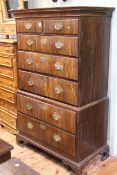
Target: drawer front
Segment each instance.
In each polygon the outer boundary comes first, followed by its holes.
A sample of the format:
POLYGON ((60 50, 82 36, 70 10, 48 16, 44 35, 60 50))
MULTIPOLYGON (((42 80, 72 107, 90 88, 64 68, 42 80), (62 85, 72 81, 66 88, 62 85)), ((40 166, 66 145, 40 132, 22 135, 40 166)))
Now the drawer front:
POLYGON ((76 19, 62 19, 64 20, 52 19, 54 20, 50 19, 52 20, 44 20, 44 26, 43 24, 44 28, 44 33, 50 34, 48 33, 59 34, 70 34, 75 35, 73 34, 78 34, 78 20, 76 19))
POLYGON ((14 76, 14 73, 13 68, 3 67, 5 66, 0 66, 0 75, 5 76, 11 78, 15 77, 14 76))
POLYGON ((27 32, 25 33, 32 32, 40 32, 38 33, 42 32, 42 21, 40 20, 35 19, 32 19, 28 20, 17 20, 17 32, 27 32))
POLYGON ((11 79, 9 79, 5 77, 0 77, 0 86, 3 87, 7 87, 9 89, 15 89, 16 87, 16 83, 11 79))
POLYGON ((45 53, 48 53, 59 54, 71 56, 78 57, 78 39, 77 37, 73 37, 57 36, 47 36, 25 35, 18 35, 18 49, 20 50, 37 51, 45 53), (22 42, 23 40, 23 44, 22 42))
POLYGON ((0 109, 0 121, 1 121, 15 129, 16 129, 16 117, 8 113, 7 112, 0 109))
POLYGON ((19 83, 20 89, 24 90, 37 94, 48 97, 61 101, 71 104, 76 105, 78 105, 78 83, 73 82, 51 77, 45 76, 38 74, 31 73, 23 71, 19 71, 19 83))
POLYGON ((9 54, 15 54, 16 50, 15 51, 15 47, 9 46, 7 46, 0 44, 0 53, 9 54))
POLYGON ((5 110, 9 111, 11 113, 15 113, 16 115, 17 111, 16 104, 11 103, 3 99, 0 99, 0 107, 4 109, 5 110))
POLYGON ((8 23, 0 23, 0 33, 6 35, 15 35, 16 33, 16 26, 14 22, 14 24, 10 23, 12 24, 8 23))
POLYGON ((58 107, 54 105, 49 104, 42 101, 31 98, 25 96, 19 95, 17 95, 17 103, 18 111, 22 113, 26 114, 37 119, 39 119, 56 127, 63 129, 72 133, 75 133, 76 131, 76 112, 59 107, 58 107))
POLYGON ((60 56, 56 56, 41 54, 30 52, 19 52, 18 55, 18 62, 19 68, 26 70, 28 70, 43 73, 49 74, 57 76, 71 79, 78 80, 78 60, 75 58, 64 57, 60 56))
POLYGON ((8 67, 12 67, 13 65, 13 58, 10 56, 6 56, 0 55, 0 65, 8 67))
POLYGON ((28 137, 37 141, 40 141, 50 146, 51 146, 59 151, 61 151, 73 157, 75 157, 76 153, 75 146, 75 136, 59 129, 57 129, 51 126, 39 121, 39 120, 34 119, 27 116, 19 113, 18 116, 18 127, 19 133, 26 135, 28 137), (71 143, 73 144, 70 144, 71 143))
POLYGON ((0 98, 4 99, 10 102, 15 103, 16 99, 16 94, 14 92, 0 88, 0 98))

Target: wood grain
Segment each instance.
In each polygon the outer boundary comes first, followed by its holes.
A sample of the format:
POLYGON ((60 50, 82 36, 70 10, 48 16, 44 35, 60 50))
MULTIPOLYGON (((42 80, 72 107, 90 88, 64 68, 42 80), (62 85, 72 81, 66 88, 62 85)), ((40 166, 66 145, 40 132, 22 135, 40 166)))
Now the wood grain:
POLYGON ((78 80, 78 59, 68 57, 58 56, 49 55, 45 54, 41 54, 33 52, 27 52, 22 51, 18 52, 18 66, 20 69, 32 71, 34 72, 47 74, 52 75, 59 77, 61 77, 69 79, 78 80))
POLYGON ((18 119, 17 126, 18 124, 19 133, 24 135, 28 137, 30 140, 30 137, 32 137, 34 141, 41 142, 51 146, 51 147, 55 148, 56 151, 60 152, 60 151, 67 155, 71 155, 69 156, 74 157, 76 156, 75 138, 75 136, 66 132, 63 131, 51 126, 44 123, 38 120, 31 118, 26 115, 19 113, 18 114, 18 119), (56 136, 58 136, 60 139, 58 142, 55 137, 56 136), (72 143, 73 144, 68 144, 68 143, 72 143), (30 124, 31 126, 28 125, 30 124), (67 146, 67 150, 66 148, 67 146))
POLYGON ((35 171, 30 168, 30 167, 23 163, 20 159, 13 158, 9 160, 8 160, 1 165, 0 166, 0 173, 1 175, 5 174, 3 175, 9 175, 7 174, 12 175, 22 175, 26 174, 31 175, 40 175, 35 171))
MULTIPOLYGON (((29 95, 31 93, 35 100, 41 99, 54 105, 59 105, 63 108, 72 110, 77 112, 76 132, 74 136, 76 148, 76 157, 72 158, 71 153, 64 155, 66 149, 71 150, 67 147, 71 144, 66 145, 60 154, 61 146, 57 148, 57 151, 53 150, 52 145, 48 145, 40 142, 33 139, 33 135, 27 131, 25 126, 24 131, 30 134, 29 137, 23 133, 23 127, 21 132, 17 133, 17 141, 27 142, 36 146, 62 160, 63 162, 71 167, 77 175, 81 175, 86 164, 97 155, 101 155, 102 160, 106 159, 109 155, 109 148, 107 144, 107 132, 108 110, 108 100, 107 96, 108 84, 109 49, 110 28, 111 16, 114 8, 88 7, 66 7, 64 8, 36 9, 29 10, 13 11, 14 13, 18 24, 23 19, 27 20, 37 19, 41 20, 43 24, 42 31, 39 36, 36 32, 32 33, 23 33, 19 31, 18 36, 18 50, 25 52, 38 52, 35 54, 46 54, 50 58, 51 54, 55 59, 59 57, 63 64, 68 58, 73 61, 73 59, 78 60, 78 68, 74 67, 78 79, 72 79, 73 77, 67 76, 68 67, 63 74, 56 74, 51 66, 44 64, 45 68, 41 67, 41 63, 36 66, 30 68, 24 66, 25 72, 21 66, 25 62, 20 63, 19 72, 19 85, 20 90, 19 93, 29 95), (52 73, 48 68, 48 67, 52 68, 52 73), (67 31, 69 27, 71 31, 67 31), (37 69, 41 69, 41 72, 37 69)), ((37 128, 37 123, 40 122, 40 118, 34 119, 30 114, 25 118, 30 118, 30 120, 35 121, 36 129, 39 130, 39 125, 37 128)), ((65 137, 66 133, 63 125, 60 129, 65 137)), ((52 137, 46 133, 47 140, 52 137)), ((37 58, 35 59, 31 61, 37 62, 37 58)), ((20 125, 21 119, 18 123, 18 128, 20 125)), ((48 127, 52 127, 48 121, 48 127)), ((57 129, 60 127, 53 125, 57 129)), ((72 67, 71 74, 74 72, 72 67)), ((39 104, 36 100, 35 104, 39 104)))
POLYGON ((0 108, 4 109, 5 111, 9 111, 9 113, 16 115, 17 111, 17 109, 16 104, 14 104, 1 98, 0 101, 0 108))
POLYGON ((1 139, 0 140, 0 163, 2 163, 7 160, 10 159, 11 155, 11 151, 13 148, 13 146, 1 139))
POLYGON ((49 104, 48 102, 44 102, 40 100, 34 99, 36 98, 31 98, 31 97, 18 94, 17 97, 17 109, 18 111, 27 115, 45 122, 50 124, 56 127, 63 129, 72 133, 76 133, 76 115, 77 115, 75 111, 70 110, 59 107, 55 105, 49 104), (30 108, 29 110, 27 105, 31 106, 31 110, 30 108), (57 118, 58 116, 58 120, 57 118))
POLYGON ((18 34, 18 48, 19 50, 36 51, 44 53, 57 54, 63 55, 70 56, 78 57, 78 49, 77 51, 78 45, 78 37, 73 37, 57 36, 46 36, 32 35, 18 34), (59 44, 58 43, 62 44, 62 47, 60 49, 56 48, 55 44, 59 44), (33 43, 30 45, 28 45, 27 42, 31 40, 33 43), (23 45, 22 43, 23 40, 23 45))
POLYGON ((16 40, 8 39, 1 39, 0 42, 0 124, 5 127, 9 128, 10 131, 16 130, 16 97, 17 79, 17 66, 16 51, 17 49, 16 40))
POLYGON ((79 63, 79 69, 80 75, 79 73, 80 89, 80 95, 81 93, 80 100, 80 106, 82 106, 96 100, 104 97, 107 96, 108 88, 108 77, 109 57, 109 53, 110 25, 110 20, 109 18, 101 17, 82 17, 80 23, 81 32, 80 39, 80 51, 79 49, 81 61, 79 63))
POLYGON ((78 83, 61 79, 50 77, 39 74, 23 71, 20 70, 19 73, 19 86, 21 90, 24 90, 30 92, 51 98, 56 99, 56 100, 65 102, 69 104, 72 104, 76 106, 78 105, 78 83), (30 80, 33 81, 34 84, 30 86, 29 83, 30 80), (58 92, 59 90, 60 88, 60 92, 58 92))
POLYGON ((77 30, 79 30, 78 27, 79 29, 78 24, 78 19, 55 19, 47 20, 48 19, 44 20, 43 25, 43 29, 44 33, 51 34, 68 34, 77 35, 79 31, 77 30), (58 27, 60 28, 57 28, 58 27))
MULTIPOLYGON (((14 148, 12 151, 12 157, 20 158, 23 162, 42 175, 62 175, 60 174, 69 175, 74 175, 74 174, 68 167, 63 165, 60 161, 46 154, 40 150, 37 150, 33 147, 28 147, 24 145, 23 147, 20 146, 16 144, 16 136, 11 134, 5 130, 1 128, 0 129, 0 137, 9 143, 13 143, 11 144, 15 147, 14 148)), ((96 157, 94 161, 94 158, 93 161, 90 161, 89 165, 86 167, 84 171, 87 172, 88 175, 116 175, 117 173, 117 158, 115 157, 110 156, 107 160, 104 161, 100 161, 99 157, 96 157)))
POLYGON ((34 32, 38 32, 41 33, 42 31, 42 21, 38 19, 26 19, 28 20, 25 19, 20 21, 16 24, 17 32, 23 33, 22 32, 30 33, 34 32))

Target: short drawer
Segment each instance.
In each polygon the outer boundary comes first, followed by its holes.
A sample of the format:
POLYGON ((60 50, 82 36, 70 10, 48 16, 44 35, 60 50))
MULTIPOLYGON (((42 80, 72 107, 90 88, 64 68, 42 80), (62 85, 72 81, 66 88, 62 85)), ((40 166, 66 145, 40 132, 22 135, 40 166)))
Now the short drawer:
POLYGON ((33 32, 37 32, 41 33, 42 31, 42 21, 41 20, 33 19, 28 19, 26 20, 17 20, 17 24, 16 25, 18 34, 19 33, 26 32, 26 33, 31 32, 29 33, 33 32))
POLYGON ((45 32, 43 33, 52 34, 50 33, 55 34, 69 34, 73 35, 78 34, 78 19, 60 19, 62 20, 56 19, 52 19, 48 20, 44 20, 44 25, 43 23, 44 28, 43 30, 45 32))
POLYGON ((15 54, 16 52, 16 51, 15 47, 9 46, 6 45, 2 43, 1 45, 0 43, 0 53, 9 54, 15 54))
POLYGON ((0 108, 1 108, 11 113, 17 114, 15 113, 17 113, 17 109, 16 104, 14 104, 10 102, 3 99, 0 99, 0 108))
POLYGON ((17 107, 19 112, 26 114, 34 118, 39 119, 54 126, 70 132, 75 134, 76 132, 76 112, 71 110, 69 110, 59 107, 55 105, 50 104, 36 99, 24 96, 18 94, 17 97, 17 107))
POLYGON ((39 74, 31 73, 23 71, 19 71, 19 86, 21 90, 25 90, 33 93, 48 97, 64 102, 75 105, 78 105, 78 83, 73 82, 57 78, 50 77, 41 75, 39 74))
POLYGON ((14 78, 14 73, 13 68, 9 68, 4 66, 0 66, 0 75, 11 78, 14 78))
POLYGON ((0 121, 12 127, 12 128, 16 129, 16 117, 1 109, 0 110, 0 121))
POLYGON ((20 50, 37 51, 45 53, 60 54, 70 56, 78 57, 78 37, 74 37, 56 36, 48 36, 30 35, 20 35, 22 34, 18 35, 18 49, 20 50))
POLYGON ((12 67, 13 65, 13 57, 11 56, 5 56, 4 54, 4 56, 0 54, 0 65, 8 67, 12 67))
POLYGON ((16 84, 14 80, 12 79, 11 79, 4 77, 0 77, 0 85, 1 87, 5 87, 9 89, 15 89, 16 88, 16 84))
POLYGON ((75 136, 66 132, 61 130, 39 121, 39 120, 34 119, 20 113, 18 113, 18 119, 17 126, 20 134, 22 134, 34 140, 39 142, 39 141, 48 145, 52 147, 58 151, 62 152, 70 156, 75 157, 76 153, 75 142, 75 136))
POLYGON ((9 90, 4 89, 0 87, 0 98, 4 99, 12 103, 15 103, 16 99, 16 94, 13 92, 9 90))
POLYGON ((18 52, 18 67, 24 70, 28 70, 36 72, 44 73, 57 76, 66 78, 76 80, 78 80, 78 59, 74 58, 65 57, 61 56, 55 56, 43 54, 40 54, 32 52, 18 52))
POLYGON ((6 35, 15 35, 16 33, 16 27, 14 23, 14 25, 11 23, 0 23, 0 33, 6 35))

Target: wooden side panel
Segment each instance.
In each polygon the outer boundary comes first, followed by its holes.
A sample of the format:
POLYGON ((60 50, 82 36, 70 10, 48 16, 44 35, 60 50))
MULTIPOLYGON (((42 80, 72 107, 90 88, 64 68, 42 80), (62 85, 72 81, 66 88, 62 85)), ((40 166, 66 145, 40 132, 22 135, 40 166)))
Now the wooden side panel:
POLYGON ((78 136, 77 144, 77 148, 78 152, 77 153, 80 160, 82 160, 88 156, 93 153, 107 143, 107 137, 108 119, 108 100, 107 98, 98 103, 88 107, 80 110, 78 114, 77 127, 78 136))
POLYGON ((109 48, 110 28, 110 18, 104 17, 81 17, 80 26, 80 57, 81 61, 79 63, 79 68, 80 94, 80 106, 87 104, 104 97, 107 96, 108 86, 108 77, 109 57, 109 48))

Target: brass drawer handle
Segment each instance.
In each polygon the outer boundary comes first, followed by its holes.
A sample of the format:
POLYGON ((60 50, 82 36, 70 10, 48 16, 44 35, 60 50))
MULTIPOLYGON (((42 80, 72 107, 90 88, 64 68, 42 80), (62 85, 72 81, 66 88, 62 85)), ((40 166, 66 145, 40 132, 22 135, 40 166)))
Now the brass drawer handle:
POLYGON ((61 118, 60 115, 55 112, 54 112, 52 116, 52 118, 56 121, 57 121, 61 118))
POLYGON ((43 37, 41 39, 41 43, 44 44, 48 43, 47 42, 47 39, 43 37))
POLYGON ((32 28, 32 24, 28 22, 28 23, 25 24, 25 28, 28 30, 30 30, 32 28))
POLYGON ((34 126, 33 125, 31 122, 28 122, 27 125, 28 129, 33 129, 34 126))
POLYGON ((56 49, 60 49, 65 45, 63 43, 59 42, 55 43, 55 45, 56 49))
POLYGON ((60 94, 63 93, 64 90, 59 86, 56 86, 54 90, 56 94, 60 94))
POLYGON ((31 103, 28 103, 26 106, 27 111, 28 110, 31 110, 33 107, 31 103))
POLYGON ((34 41, 32 39, 28 39, 27 41, 27 45, 31 46, 32 44, 33 46, 34 41))
POLYGON ((34 64, 33 63, 33 62, 32 58, 28 58, 26 61, 28 65, 34 64))
POLYGON ((34 82, 31 78, 28 82, 29 87, 30 86, 33 86, 34 84, 34 82))
POLYGON ((63 65, 60 63, 55 63, 55 65, 54 66, 56 70, 63 70, 63 65))
POLYGON ((54 28, 55 30, 59 31, 63 28, 63 24, 61 23, 55 23, 54 28))
POLYGON ((53 134, 55 135, 53 137, 54 141, 59 142, 61 141, 61 137, 57 134, 53 134))

